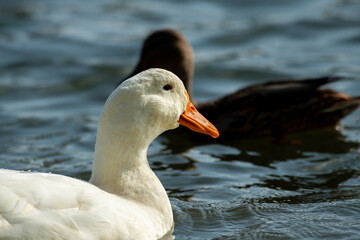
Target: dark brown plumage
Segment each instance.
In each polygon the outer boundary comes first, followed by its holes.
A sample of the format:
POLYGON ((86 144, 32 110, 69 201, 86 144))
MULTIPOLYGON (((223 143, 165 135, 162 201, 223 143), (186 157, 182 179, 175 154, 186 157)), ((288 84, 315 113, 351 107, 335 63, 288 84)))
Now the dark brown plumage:
MULTIPOLYGON (((289 133, 319 128, 330 128, 335 126, 341 119, 359 106, 360 100, 329 89, 320 89, 321 86, 340 79, 335 77, 309 78, 308 79, 272 81, 255 85, 242 89, 211 102, 197 104, 197 109, 219 129, 221 139, 227 139, 256 136, 273 136, 278 137, 289 133)), ((149 68, 157 67, 166 69, 176 74, 183 82, 191 97, 191 88, 193 72, 193 55, 191 46, 181 34, 171 28, 157 31, 149 35, 143 45, 140 59, 138 64, 130 76, 149 68)))
POLYGON ((192 48, 183 35, 172 29, 166 29, 157 31, 148 36, 146 40, 144 41, 141 52, 140 59, 136 67, 128 77, 130 77, 140 72, 150 68, 162 68, 170 71, 176 74, 183 82, 190 96, 191 96, 191 88, 194 69, 194 61, 192 48))

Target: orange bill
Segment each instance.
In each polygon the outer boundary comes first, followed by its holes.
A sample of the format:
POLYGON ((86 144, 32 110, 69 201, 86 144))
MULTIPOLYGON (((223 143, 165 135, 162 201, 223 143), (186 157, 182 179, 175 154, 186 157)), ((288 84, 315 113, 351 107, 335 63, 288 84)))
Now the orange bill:
POLYGON ((211 136, 211 137, 215 138, 219 137, 219 133, 215 126, 207 120, 204 116, 200 114, 190 101, 189 97, 186 91, 185 92, 185 93, 188 99, 188 101, 186 109, 181 115, 179 121, 180 124, 187 127, 193 131, 206 134, 211 136))

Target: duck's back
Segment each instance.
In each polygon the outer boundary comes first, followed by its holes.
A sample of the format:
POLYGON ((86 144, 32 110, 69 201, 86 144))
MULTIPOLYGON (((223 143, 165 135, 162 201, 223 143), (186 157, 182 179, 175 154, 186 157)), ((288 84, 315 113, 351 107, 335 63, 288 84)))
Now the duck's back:
POLYGON ((265 136, 269 135, 276 136, 280 136, 287 133, 317 128, 333 127, 337 124, 339 120, 358 107, 360 101, 345 94, 336 92, 328 89, 324 90, 318 88, 322 85, 339 79, 336 78, 327 77, 321 78, 285 81, 274 81, 248 87, 231 94, 212 102, 197 106, 200 112, 217 126, 223 137, 265 136))
POLYGON ((0 190, 1 194, 0 203, 0 239, 155 239, 156 234, 152 222, 145 219, 151 219, 151 208, 147 212, 145 207, 139 206, 133 202, 108 193, 86 182, 68 177, 54 174, 20 172, 7 170, 0 170, 0 190))

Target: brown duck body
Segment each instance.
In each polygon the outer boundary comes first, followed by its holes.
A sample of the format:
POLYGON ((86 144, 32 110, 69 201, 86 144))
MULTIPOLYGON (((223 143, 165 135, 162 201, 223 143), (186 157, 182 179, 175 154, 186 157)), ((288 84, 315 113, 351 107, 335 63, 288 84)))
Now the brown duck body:
MULTIPOLYGON (((278 137, 289 133, 319 128, 333 128, 341 119, 359 106, 360 100, 329 89, 319 89, 322 85, 341 79, 333 77, 321 77, 323 78, 293 79, 268 82, 250 86, 210 102, 196 104, 199 111, 217 127, 220 133, 220 139, 229 139, 242 137, 263 136, 273 136, 278 137)), ((193 55, 191 46, 183 36, 175 30, 165 29, 150 34, 144 42, 139 62, 131 76, 148 68, 159 67, 173 72, 183 81, 192 99, 191 88, 193 72, 193 55)))
POLYGON ((339 79, 337 78, 326 77, 310 79, 274 81, 248 87, 211 102, 199 104, 197 108, 201 110, 203 114, 215 124, 222 135, 226 138, 231 138, 235 136, 240 136, 244 137, 253 136, 283 136, 284 134, 318 128, 330 128, 336 126, 339 120, 358 107, 360 100, 355 99, 345 94, 336 92, 329 89, 318 89, 322 85, 339 79))

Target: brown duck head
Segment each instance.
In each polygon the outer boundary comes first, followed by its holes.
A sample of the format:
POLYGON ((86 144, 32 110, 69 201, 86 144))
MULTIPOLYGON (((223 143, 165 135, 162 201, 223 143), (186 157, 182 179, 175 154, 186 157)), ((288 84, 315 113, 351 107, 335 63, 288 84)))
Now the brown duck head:
POLYGON ((190 96, 191 96, 191 87, 194 68, 193 49, 182 34, 172 29, 161 29, 163 30, 158 30, 150 34, 146 39, 143 44, 139 61, 132 73, 126 78, 128 78, 140 72, 150 68, 162 68, 172 72, 178 76, 183 82, 190 96))

